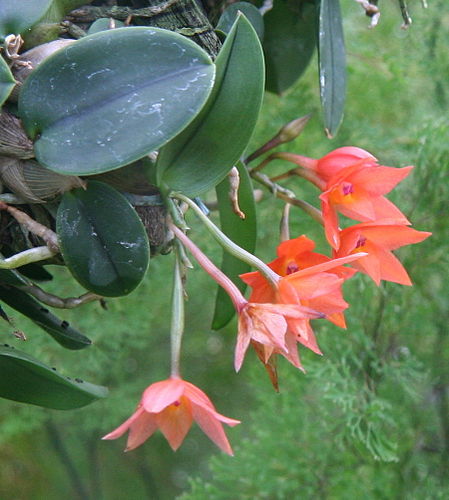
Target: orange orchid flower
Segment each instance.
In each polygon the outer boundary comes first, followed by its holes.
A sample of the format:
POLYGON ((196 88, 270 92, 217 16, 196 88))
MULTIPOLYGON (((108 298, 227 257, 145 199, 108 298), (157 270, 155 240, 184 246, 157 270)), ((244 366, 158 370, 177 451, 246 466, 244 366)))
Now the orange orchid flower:
MULTIPOLYGON (((277 249, 277 253, 278 257, 267 265, 280 276, 284 277, 303 269, 309 268, 316 265, 331 262, 332 259, 322 254, 313 251, 315 247, 315 242, 304 235, 282 242, 277 249)), ((258 272, 253 272, 240 276, 244 281, 254 289, 249 300, 255 302, 267 302, 268 299, 275 300, 275 294, 272 288, 262 275, 258 272)), ((329 273, 334 274, 344 280, 348 279, 354 275, 356 270, 341 265, 337 265, 328 270, 329 273)), ((339 312, 334 314, 331 313, 327 318, 338 326, 345 327, 344 314, 339 312)), ((309 304, 313 308, 315 307, 309 304)))
POLYGON ((412 283, 406 271, 400 262, 391 251, 406 245, 418 243, 430 236, 431 232, 418 231, 404 225, 396 224, 392 221, 379 221, 362 223, 347 228, 340 232, 340 247, 335 253, 336 258, 362 251, 369 254, 351 263, 355 268, 364 273, 369 275, 377 285, 383 280, 411 286, 412 283))
MULTIPOLYGON (((347 256, 340 259, 330 259, 318 254, 311 257, 320 259, 324 257, 325 261, 290 273, 280 277, 277 288, 273 288, 258 271, 240 275, 240 279, 253 288, 249 301, 253 303, 294 304, 305 307, 323 314, 329 319, 340 326, 345 326, 344 317, 340 314, 349 306, 342 296, 341 287, 345 278, 338 275, 346 272, 341 268, 342 264, 348 263, 347 256)), ((298 342, 317 353, 321 354, 312 329, 310 325, 310 318, 300 318, 286 317, 288 329, 285 335, 285 342, 292 346, 293 341, 298 342)), ((304 237, 299 240, 299 245, 306 244, 310 247, 310 240, 304 237)), ((285 256, 278 259, 270 264, 277 267, 285 256)), ((291 262, 285 266, 286 271, 295 269, 291 262)), ((299 366, 299 360, 295 362, 285 356, 294 366, 299 366)), ((357 259, 365 254, 353 254, 357 259)), ((272 354, 265 350, 266 356, 272 354)), ((353 275, 350 271, 346 276, 353 275)), ((291 348, 287 353, 292 354, 291 348)), ((285 244, 281 251, 285 250, 285 244)), ((296 247, 293 243, 292 248, 296 247)))
POLYGON ((307 319, 324 317, 323 314, 306 307, 300 305, 264 303, 254 303, 248 302, 241 309, 239 313, 239 324, 235 355, 235 367, 236 371, 240 370, 247 349, 251 343, 258 353, 262 352, 265 364, 273 353, 280 354, 290 361, 295 367, 301 367, 297 353, 296 342, 288 328, 288 322, 297 320, 302 321, 307 319))
POLYGON ((207 436, 221 449, 229 455, 234 455, 223 429, 222 422, 233 427, 241 422, 219 414, 206 394, 193 384, 176 377, 172 377, 166 380, 154 383, 145 390, 135 413, 115 430, 102 438, 106 440, 117 439, 129 430, 126 451, 134 449, 139 446, 159 428, 166 438, 172 448, 175 452, 182 443, 193 422, 195 420, 207 436))
POLYGON ((358 147, 346 146, 332 151, 321 158, 317 159, 286 153, 282 153, 282 157, 298 165, 313 171, 321 181, 327 182, 337 173, 342 169, 363 161, 366 166, 375 166, 378 160, 368 152, 358 147))
POLYGON ((334 249, 338 249, 340 243, 339 236, 337 211, 348 217, 363 222, 368 222, 383 219, 393 220, 397 224, 410 224, 402 212, 391 202, 383 196, 389 192, 408 175, 413 167, 398 168, 372 165, 370 161, 362 160, 356 164, 343 168, 330 178, 324 191, 320 196, 326 236, 327 240, 334 249))

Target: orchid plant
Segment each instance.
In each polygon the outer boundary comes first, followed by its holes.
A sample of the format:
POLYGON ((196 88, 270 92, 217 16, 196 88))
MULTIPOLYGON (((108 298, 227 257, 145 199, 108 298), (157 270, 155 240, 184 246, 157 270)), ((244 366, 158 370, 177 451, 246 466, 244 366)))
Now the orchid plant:
MULTIPOLYGON (((194 0, 163 2, 154 0, 144 9, 81 6, 86 2, 49 0, 21 15, 15 2, 7 0, 0 16, 1 57, 0 62, 0 176, 5 189, 0 195, 2 222, 8 229, 0 243, 0 300, 31 319, 64 347, 79 350, 91 344, 88 338, 52 314, 46 307, 70 308, 131 293, 145 277, 150 256, 172 253, 174 262, 170 331, 171 343, 171 373, 166 380, 150 383, 132 416, 103 439, 117 439, 129 430, 127 450, 133 450, 160 428, 174 451, 181 445, 194 420, 223 452, 233 455, 222 424, 234 426, 240 421, 220 415, 204 392, 181 377, 181 357, 184 326, 185 281, 190 274, 190 255, 219 287, 213 329, 220 329, 237 316, 234 368, 238 373, 251 347, 269 375, 274 389, 279 390, 276 362, 279 355, 304 372, 297 346, 322 354, 313 327, 313 320, 327 320, 340 328, 346 328, 343 284, 360 272, 368 275, 378 286, 383 280, 411 286, 411 278, 392 252, 401 246, 423 242, 431 233, 412 229, 410 221, 385 195, 410 174, 412 167, 395 168, 379 165, 373 154, 353 146, 338 148, 319 159, 273 150, 299 136, 309 117, 296 118, 250 155, 245 154, 259 116, 264 90, 282 93, 303 74, 304 63, 291 68, 283 55, 274 58, 274 40, 285 41, 286 34, 281 21, 291 14, 296 20, 290 28, 298 52, 308 63, 317 43, 324 128, 328 137, 335 136, 343 116, 345 78, 343 33, 338 1, 262 2, 232 2, 219 19, 212 27, 213 12, 205 13, 194 0), (253 181, 268 189, 283 203, 281 236, 275 260, 266 264, 254 254, 256 239, 256 202, 253 181), (47 264, 64 265, 87 291, 79 297, 62 298, 48 293, 34 282, 48 279, 47 264), (329 246, 326 254, 315 252, 315 242, 305 235, 289 235, 289 207, 299 207, 322 227, 329 246), (190 211, 226 253, 220 269, 191 239, 185 215, 190 211), (162 26, 153 21, 161 14, 180 7, 194 9, 199 26, 162 26), (308 204, 283 184, 295 175, 319 189, 315 205, 308 204), (212 221, 201 197, 215 188, 221 228, 212 221), (265 174, 274 159, 295 164, 280 175, 265 174), (246 284, 252 289, 245 299, 246 284), (316 25, 318 37, 309 28, 316 25)), ((105 388, 66 377, 6 344, 0 350, 0 396, 52 408, 67 409, 81 407, 106 394, 105 388)), ((11 323, 11 317, 0 307, 2 318, 11 323)))

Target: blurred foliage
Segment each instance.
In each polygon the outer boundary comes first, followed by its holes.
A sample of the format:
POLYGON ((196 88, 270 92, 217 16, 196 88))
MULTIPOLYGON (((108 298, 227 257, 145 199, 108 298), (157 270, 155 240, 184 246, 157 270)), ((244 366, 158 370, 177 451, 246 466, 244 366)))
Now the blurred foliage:
MULTIPOLYGON (((383 15, 377 28, 369 31, 362 11, 353 0, 342 1, 349 71, 346 116, 336 140, 325 140, 316 115, 299 138, 281 149, 318 157, 337 147, 350 144, 368 149, 387 165, 415 164, 414 173, 396 190, 394 201, 412 218, 415 228, 435 233, 428 241, 399 252, 416 286, 409 288, 389 284, 378 289, 362 275, 346 286, 346 297, 349 303, 347 332, 317 321, 317 330, 324 357, 302 351, 305 375, 280 362, 281 394, 273 393, 264 370, 254 356, 249 356, 238 378, 231 368, 236 327, 232 324, 218 333, 210 329, 215 287, 199 269, 194 270, 195 279, 188 280, 187 327, 184 344, 183 376, 205 390, 221 412, 244 422, 228 433, 236 455, 233 459, 221 455, 196 428, 175 455, 159 433, 133 453, 123 454, 124 440, 103 442, 99 439, 132 413, 144 387, 167 376, 169 345, 166 311, 170 293, 166 277, 172 267, 172 256, 153 258, 147 280, 129 297, 108 302, 107 312, 94 303, 83 306, 82 314, 66 311, 63 316, 91 337, 95 344, 80 355, 62 350, 30 323, 19 324, 29 338, 25 343, 11 336, 13 328, 3 324, 2 341, 37 356, 51 366, 63 366, 67 373, 82 371, 87 378, 110 387, 111 395, 105 400, 67 414, 1 400, 0 406, 0 498, 48 500, 64 498, 129 499, 171 499, 184 492, 182 499, 273 499, 294 498, 439 499, 448 498, 449 432, 449 346, 447 326, 449 303, 446 280, 448 266, 447 219, 449 192, 449 120, 443 113, 449 98, 447 85, 449 17, 442 0, 431 2, 428 10, 412 10, 414 23, 408 31, 400 31, 400 19, 392 4, 381 2, 383 15)), ((253 147, 258 147, 290 119, 320 109, 314 64, 294 89, 282 98, 267 94, 253 147)), ((272 260, 277 242, 273 229, 278 225, 281 205, 267 193, 261 203, 259 256, 272 260)), ((291 235, 306 233, 320 241, 320 230, 299 211, 292 211, 291 235)), ((68 279, 65 270, 54 268, 57 276, 47 289, 65 297, 80 293, 68 279)), ((218 263, 221 252, 195 227, 191 236, 218 263)), ((311 202, 317 193, 297 179, 295 188, 311 202)), ((279 162, 269 172, 277 173, 288 167, 279 162)))

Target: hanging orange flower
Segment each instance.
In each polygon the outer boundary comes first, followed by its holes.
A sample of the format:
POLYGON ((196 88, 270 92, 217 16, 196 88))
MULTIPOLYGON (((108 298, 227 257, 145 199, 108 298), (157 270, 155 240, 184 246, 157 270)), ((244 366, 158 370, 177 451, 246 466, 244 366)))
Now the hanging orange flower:
POLYGON ((196 421, 206 435, 221 449, 229 455, 233 455, 231 447, 224 432, 222 424, 234 426, 241 422, 219 414, 206 394, 197 387, 190 383, 179 378, 173 377, 166 380, 154 383, 145 390, 135 413, 115 430, 102 438, 106 440, 119 438, 129 429, 126 451, 129 451, 139 446, 159 428, 162 432, 173 450, 176 451, 182 443, 193 422, 196 421))

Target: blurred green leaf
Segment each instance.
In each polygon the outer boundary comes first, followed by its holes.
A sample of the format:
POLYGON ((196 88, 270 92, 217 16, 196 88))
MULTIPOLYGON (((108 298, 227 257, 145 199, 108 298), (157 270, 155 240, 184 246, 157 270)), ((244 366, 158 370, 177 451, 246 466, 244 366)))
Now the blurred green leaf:
POLYGON ((84 348, 92 344, 90 339, 83 335, 71 326, 65 321, 63 321, 53 314, 39 302, 25 292, 13 286, 5 285, 0 285, 0 300, 9 306, 27 317, 37 325, 52 336, 59 344, 68 349, 76 350, 84 348))
POLYGON ((9 34, 23 34, 40 21, 51 22, 57 22, 61 21, 65 14, 74 9, 84 4, 90 3, 83 0, 2 0, 0 8, 0 40, 9 34))
POLYGON ((236 2, 227 7, 221 16, 216 27, 216 30, 228 34, 237 18, 239 11, 243 13, 255 30, 260 40, 263 40, 264 36, 264 23, 262 15, 260 13, 259 9, 252 4, 247 2, 236 2))
POLYGON ((15 80, 10 70, 3 57, 0 57, 0 108, 8 97, 15 85, 15 80))
POLYGON ((274 93, 281 94, 295 83, 308 66, 314 51, 316 43, 316 27, 317 17, 315 5, 306 3, 296 4, 288 3, 284 0, 274 2, 274 7, 264 15, 265 31, 263 46, 266 63, 266 73, 267 77, 266 86, 267 90, 274 93))
POLYGON ((35 140, 35 154, 39 162, 51 170, 66 174, 88 175, 115 169, 140 158, 163 145, 189 124, 202 108, 212 88, 215 70, 208 55, 194 43, 179 34, 156 28, 130 27, 100 32, 86 37, 62 49, 41 63, 26 81, 20 94, 19 111, 25 128, 31 138, 35 140))
POLYGON ((77 378, 73 380, 64 376, 25 353, 8 346, 0 346, 0 396, 4 398, 54 409, 67 410, 81 407, 107 395, 107 388, 89 383, 77 378))
POLYGON ((159 185, 176 191, 180 191, 189 196, 195 196, 213 187, 224 178, 243 153, 255 127, 263 96, 264 80, 264 67, 262 50, 256 33, 246 18, 240 14, 225 42, 216 60, 217 76, 212 94, 204 109, 189 127, 161 150, 157 163, 159 185))
POLYGON ((141 282, 147 269, 149 260, 149 244, 145 229, 140 219, 126 198, 111 187, 98 181, 89 181, 87 189, 78 188, 64 194, 58 209, 56 226, 62 254, 67 266, 77 281, 90 291, 103 296, 119 296, 128 294, 141 282))
POLYGON ((324 114, 324 123, 327 136, 331 138, 335 135, 342 121, 344 109, 346 88, 346 59, 343 30, 339 0, 321 0, 319 20, 318 39, 319 67, 319 81, 321 101, 324 114))
POLYGON ((2 0, 0 7, 0 40, 2 40, 9 34, 19 34, 29 28, 39 20, 45 13, 52 2, 52 0, 23 0, 19 1, 15 0, 2 0))
MULTIPOLYGON (((216 188, 220 219, 221 229, 230 239, 251 253, 255 251, 257 235, 257 229, 256 210, 251 179, 244 165, 240 161, 237 166, 240 177, 240 183, 238 197, 240 208, 245 215, 245 219, 241 219, 232 209, 229 197, 229 183, 227 179, 221 182, 216 188)), ((235 309, 227 293, 220 286, 217 293, 214 316, 211 327, 216 330, 222 328, 231 320, 235 313, 235 309)), ((245 284, 238 276, 250 270, 250 265, 234 257, 228 253, 224 251, 221 269, 237 286, 243 292, 246 288, 245 284)))
POLYGON ((114 29, 125 26, 124 25, 124 23, 118 20, 113 19, 109 18, 102 18, 95 20, 90 26, 87 33, 90 35, 91 34, 96 33, 102 31, 106 31, 110 29, 112 29, 111 26, 111 21, 115 22, 114 23, 114 29))

